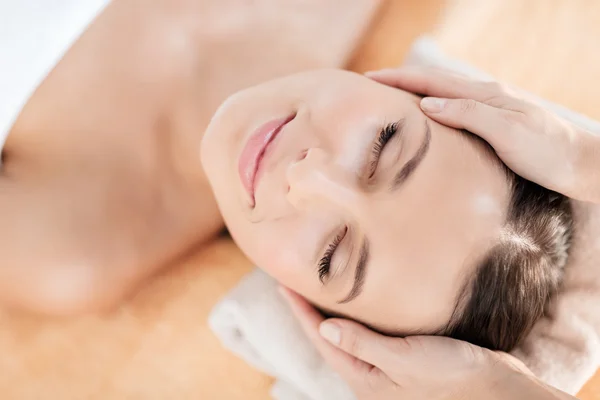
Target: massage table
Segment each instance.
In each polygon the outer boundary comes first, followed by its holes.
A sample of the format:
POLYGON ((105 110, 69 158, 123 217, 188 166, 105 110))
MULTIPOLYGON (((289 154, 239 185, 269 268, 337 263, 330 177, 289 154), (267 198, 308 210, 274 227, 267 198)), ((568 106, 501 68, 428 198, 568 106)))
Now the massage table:
MULTIPOLYGON (((207 326, 207 317, 214 304, 254 267, 227 236, 221 236, 191 254, 142 286, 134 295, 113 312, 65 320, 47 319, 5 311, 0 313, 0 399, 145 399, 184 399, 267 400, 271 381, 222 348, 207 326)), ((473 0, 453 1, 441 19, 442 0, 386 0, 375 17, 368 32, 349 62, 349 68, 360 72, 400 64, 411 42, 422 33, 434 31, 434 36, 449 55, 460 58, 509 82, 600 120, 600 106, 595 94, 600 92, 600 82, 592 80, 600 62, 593 38, 600 36, 600 24, 592 18, 600 13, 600 5, 593 1, 497 0, 473 0)), ((580 399, 600 400, 600 376, 595 376, 580 393, 580 399)))

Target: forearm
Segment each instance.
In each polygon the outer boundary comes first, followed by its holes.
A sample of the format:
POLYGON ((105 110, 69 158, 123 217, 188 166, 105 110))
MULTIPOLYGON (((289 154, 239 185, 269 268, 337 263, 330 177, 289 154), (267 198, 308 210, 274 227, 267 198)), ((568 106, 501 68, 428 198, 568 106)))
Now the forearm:
POLYGON ((600 205, 600 132, 593 132, 581 130, 578 133, 578 158, 575 170, 577 177, 577 182, 578 192, 581 193, 579 199, 585 201, 593 202, 600 205))
MULTIPOLYGON (((553 388, 544 385, 536 379, 532 377, 528 377, 519 373, 511 382, 501 387, 497 387, 495 391, 491 392, 493 397, 489 399, 500 400, 573 400, 575 398, 565 393, 553 388)), ((486 397, 478 397, 482 399, 486 397)))
POLYGON ((466 396, 461 400, 477 400, 481 399, 492 400, 574 400, 575 398, 563 392, 545 385, 533 376, 528 376, 512 368, 499 364, 492 368, 487 376, 483 378, 482 384, 474 388, 473 392, 466 396))

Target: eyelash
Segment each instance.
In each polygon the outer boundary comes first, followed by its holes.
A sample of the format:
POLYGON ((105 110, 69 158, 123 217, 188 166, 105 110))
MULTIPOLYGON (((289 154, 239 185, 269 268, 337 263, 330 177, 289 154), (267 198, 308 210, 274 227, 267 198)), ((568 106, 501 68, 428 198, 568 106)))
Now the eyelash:
MULTIPOLYGON (((387 144, 394 136, 398 130, 398 122, 387 124, 381 131, 376 140, 372 150, 373 156, 373 160, 371 163, 371 172, 369 178, 372 178, 376 170, 382 151, 387 144)), ((337 248, 347 233, 347 227, 341 232, 340 232, 328 246, 323 256, 318 263, 318 271, 319 279, 323 284, 325 279, 328 275, 331 267, 331 262, 334 254, 337 248)))
POLYGON ((373 160, 370 166, 370 173, 369 178, 372 178, 376 171, 377 166, 382 152, 384 148, 387 144, 394 136, 398 130, 398 122, 387 124, 382 130, 381 130, 376 140, 372 150, 373 156, 373 160))
POLYGON ((344 230, 337 234, 333 241, 329 245, 326 250, 323 256, 320 260, 318 266, 318 271, 319 279, 323 285, 325 279, 328 275, 330 270, 332 258, 337 248, 345 236, 347 232, 347 227, 345 227, 344 230))

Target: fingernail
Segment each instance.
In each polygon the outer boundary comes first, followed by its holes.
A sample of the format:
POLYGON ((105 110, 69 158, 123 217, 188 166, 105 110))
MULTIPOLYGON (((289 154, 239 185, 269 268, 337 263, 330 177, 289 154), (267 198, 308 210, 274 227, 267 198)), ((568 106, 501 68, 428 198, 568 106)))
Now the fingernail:
POLYGON ((320 335, 325 339, 336 346, 340 344, 341 340, 341 333, 340 329, 336 324, 329 322, 324 322, 320 324, 319 331, 320 335))
POLYGON ((424 111, 433 113, 442 111, 446 105, 448 100, 444 99, 437 98, 431 97, 427 97, 423 99, 422 99, 420 105, 421 103, 421 107, 424 111))

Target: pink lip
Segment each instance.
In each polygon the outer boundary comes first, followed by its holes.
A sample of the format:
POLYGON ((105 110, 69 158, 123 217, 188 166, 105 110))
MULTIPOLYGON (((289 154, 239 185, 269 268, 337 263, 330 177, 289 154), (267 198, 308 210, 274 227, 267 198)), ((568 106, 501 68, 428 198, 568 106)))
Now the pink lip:
POLYGON ((256 178, 263 159, 268 149, 269 145, 276 137, 283 127, 295 117, 295 114, 284 118, 275 119, 264 124, 257 129, 248 140, 239 158, 238 171, 243 185, 251 198, 252 206, 255 204, 255 196, 256 178))

